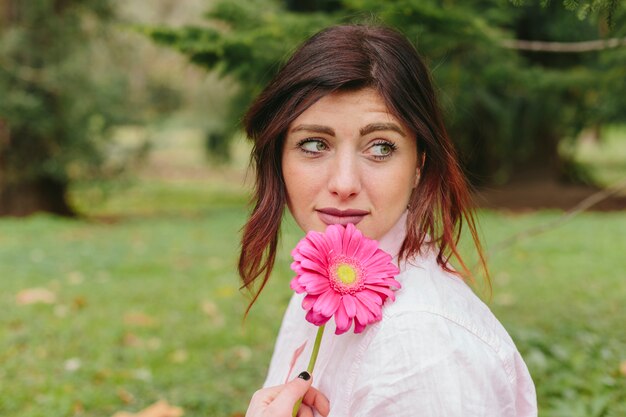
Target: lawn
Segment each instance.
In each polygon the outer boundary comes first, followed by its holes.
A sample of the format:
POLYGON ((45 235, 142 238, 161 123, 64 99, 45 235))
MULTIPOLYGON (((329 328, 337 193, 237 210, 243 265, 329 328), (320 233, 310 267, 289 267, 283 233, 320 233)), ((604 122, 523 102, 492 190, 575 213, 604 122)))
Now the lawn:
MULTIPOLYGON (((248 300, 240 290, 236 270, 239 229, 246 219, 245 196, 240 180, 227 173, 216 180, 133 179, 115 183, 85 184, 73 188, 73 202, 89 216, 75 221, 45 216, 0 221, 0 416, 38 417, 61 416, 111 416, 120 409, 136 412, 161 399, 184 409, 186 417, 242 417, 252 391, 261 386, 283 311, 290 296, 289 250, 303 234, 286 218, 282 246, 272 280, 244 323, 243 316, 248 300)), ((529 367, 538 391, 541 417, 626 417, 626 271, 626 212, 581 214, 572 220, 542 234, 502 247, 497 244, 517 233, 552 221, 563 214, 558 212, 516 213, 480 211, 480 222, 487 248, 499 248, 490 258, 493 287, 492 295, 480 281, 475 287, 513 336, 529 367)))

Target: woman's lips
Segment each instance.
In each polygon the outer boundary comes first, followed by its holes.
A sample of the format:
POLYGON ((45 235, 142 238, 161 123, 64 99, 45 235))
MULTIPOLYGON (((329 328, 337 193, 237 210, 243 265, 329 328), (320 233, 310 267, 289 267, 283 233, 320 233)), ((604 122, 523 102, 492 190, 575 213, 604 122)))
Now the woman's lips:
POLYGON ((369 212, 364 210, 353 209, 341 210, 333 208, 323 208, 316 210, 320 219, 327 225, 336 224, 346 225, 350 223, 357 225, 369 212))

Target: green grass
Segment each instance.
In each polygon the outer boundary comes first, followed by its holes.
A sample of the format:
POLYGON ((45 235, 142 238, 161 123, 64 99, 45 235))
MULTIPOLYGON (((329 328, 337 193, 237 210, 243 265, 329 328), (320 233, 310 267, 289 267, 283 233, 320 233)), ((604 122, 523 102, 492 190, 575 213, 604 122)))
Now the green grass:
MULTIPOLYGON (((238 198, 208 191, 196 199, 196 210, 174 212, 167 202, 173 196, 186 196, 187 188, 153 183, 153 188, 141 186, 143 196, 124 210, 133 214, 109 223, 38 216, 23 220, 7 219, 0 221, 0 257, 1 273, 0 314, 0 416, 108 416, 121 409, 136 411, 162 398, 185 409, 186 416, 228 416, 245 411, 251 393, 262 383, 282 313, 291 293, 288 250, 302 234, 288 221, 275 275, 245 323, 241 322, 247 299, 239 292, 236 265, 238 234, 246 213, 238 198), (44 287, 57 295, 55 304, 17 305, 16 296, 22 289, 44 287), (164 200, 146 215, 145 206, 164 200)), ((529 366, 538 387, 541 416, 626 416, 626 377, 618 369, 626 357, 625 311, 626 291, 623 255, 626 251, 626 213, 583 214, 555 230, 518 243, 495 254, 491 260, 494 288, 490 306, 514 337, 529 366)), ((480 218, 488 247, 514 233, 554 219, 559 213, 551 212, 517 215, 484 211, 480 218)), ((94 206, 97 212, 113 214, 119 198, 134 194, 134 185, 129 186, 105 205, 94 206)))

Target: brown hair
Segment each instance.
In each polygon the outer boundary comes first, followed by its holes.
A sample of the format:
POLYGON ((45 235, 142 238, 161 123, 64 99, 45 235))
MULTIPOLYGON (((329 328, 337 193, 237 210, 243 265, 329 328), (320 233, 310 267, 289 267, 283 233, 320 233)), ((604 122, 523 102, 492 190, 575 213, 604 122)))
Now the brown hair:
POLYGON ((451 257, 457 259, 465 277, 472 276, 457 248, 464 218, 467 223, 478 252, 481 263, 486 273, 484 257, 476 229, 467 182, 459 165, 454 147, 446 131, 438 105, 429 72, 413 46, 403 35, 392 29, 378 26, 347 25, 331 27, 321 31, 302 44, 250 107, 244 120, 247 135, 253 141, 252 162, 256 170, 256 182, 253 198, 254 208, 243 230, 239 268, 244 287, 252 290, 257 279, 261 278, 261 283, 248 308, 255 302, 268 280, 275 260, 281 222, 286 200, 286 192, 281 169, 282 148, 288 125, 304 111, 323 96, 337 90, 354 90, 367 87, 375 88, 383 98, 391 112, 415 132, 418 150, 423 160, 419 182, 410 199, 406 238, 400 252, 400 258, 405 259, 418 254, 427 234, 438 246, 437 263, 447 271, 453 271, 448 262, 451 257))

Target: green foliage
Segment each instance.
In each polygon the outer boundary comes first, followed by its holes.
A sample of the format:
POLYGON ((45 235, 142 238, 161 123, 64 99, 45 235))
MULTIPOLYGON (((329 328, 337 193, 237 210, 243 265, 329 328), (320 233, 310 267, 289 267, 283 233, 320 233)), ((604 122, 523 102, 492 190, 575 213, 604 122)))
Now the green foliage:
POLYGON ((217 2, 207 15, 209 22, 218 22, 213 25, 200 27, 192 26, 176 29, 165 27, 139 27, 138 29, 160 44, 171 46, 188 56, 192 62, 217 72, 223 76, 237 80, 240 88, 227 105, 230 109, 229 116, 207 133, 207 138, 222 137, 221 144, 211 140, 207 140, 207 148, 213 150, 218 156, 228 157, 228 148, 227 143, 239 127, 239 120, 252 97, 256 96, 275 73, 281 64, 298 44, 321 28, 335 21, 332 17, 322 13, 311 13, 305 14, 285 12, 276 2, 264 0, 256 2, 237 1, 233 2, 217 2))
POLYGON ((17 183, 52 177, 61 183, 96 172, 103 161, 102 154, 107 142, 107 133, 112 124, 126 118, 119 103, 123 102, 126 85, 125 75, 119 71, 104 71, 98 66, 101 62, 92 41, 107 36, 105 23, 112 15, 113 11, 110 2, 97 0, 66 3, 47 0, 21 4, 11 2, 16 13, 6 18, 0 32, 0 120, 8 129, 8 137, 0 143, 3 181, 17 183))
MULTIPOLYGON (((579 20, 583 20, 587 18, 592 14, 605 16, 608 24, 612 26, 615 13, 618 12, 619 4, 619 0, 562 0, 562 6, 567 10, 574 13, 579 20)), ((511 3, 517 6, 524 6, 536 3, 536 0, 511 0, 511 3)), ((538 2, 543 8, 547 7, 551 4, 551 0, 541 0, 538 2)))
POLYGON ((441 94, 450 129, 461 150, 467 169, 477 183, 488 181, 503 182, 520 170, 541 167, 545 170, 564 170, 569 161, 559 161, 558 142, 574 138, 586 126, 623 121, 626 113, 622 79, 626 78, 626 58, 622 50, 609 50, 579 54, 548 54, 503 48, 502 40, 514 38, 548 41, 579 41, 605 36, 622 36, 625 28, 616 24, 605 28, 602 23, 609 12, 613 23, 626 21, 624 9, 609 1, 567 2, 566 6, 522 1, 517 8, 507 0, 479 0, 455 3, 407 0, 384 2, 372 0, 343 0, 340 10, 330 13, 296 13, 285 10, 278 1, 218 1, 208 15, 208 27, 166 28, 144 28, 145 32, 158 42, 174 47, 190 57, 192 61, 237 80, 243 88, 232 104, 231 122, 233 127, 253 96, 258 93, 297 44, 312 33, 330 24, 342 22, 381 23, 399 28, 411 39, 430 63, 441 94))

